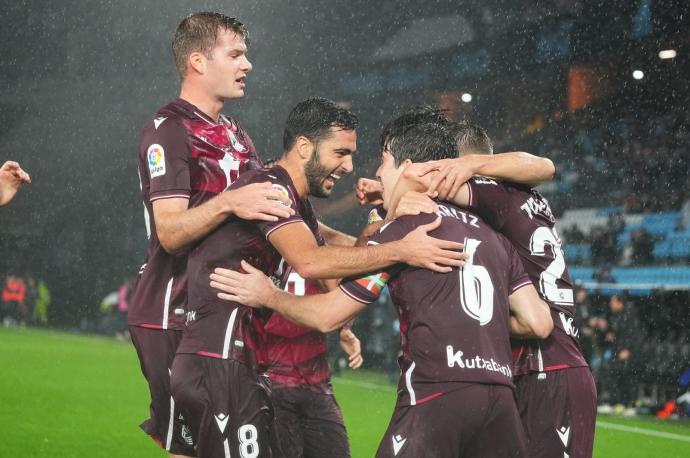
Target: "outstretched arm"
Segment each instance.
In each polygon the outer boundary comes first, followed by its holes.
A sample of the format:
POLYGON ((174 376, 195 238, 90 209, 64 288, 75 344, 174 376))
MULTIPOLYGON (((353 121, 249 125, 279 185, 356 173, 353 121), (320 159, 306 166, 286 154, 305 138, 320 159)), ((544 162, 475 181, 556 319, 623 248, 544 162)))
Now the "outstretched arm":
POLYGON ((14 197, 18 191, 21 184, 30 184, 31 180, 29 176, 20 166, 17 162, 11 161, 6 161, 0 169, 0 207, 8 204, 14 197))
POLYGON ((340 328, 350 320, 363 309, 365 305, 351 298, 338 287, 328 293, 304 296, 295 296, 276 287, 271 280, 260 271, 243 260, 241 265, 246 274, 234 271, 227 271, 221 276, 215 273, 211 274, 211 287, 219 290, 218 297, 225 300, 234 301, 255 308, 266 307, 272 309, 294 323, 323 332, 329 332, 340 328))
POLYGON ((406 168, 404 174, 409 177, 419 179, 428 184, 428 192, 442 200, 448 200, 448 196, 454 197, 465 182, 475 175, 487 176, 501 180, 524 184, 533 186, 552 179, 555 173, 555 168, 552 161, 546 158, 535 156, 525 152, 512 152, 493 155, 466 155, 456 159, 447 159, 419 164, 406 168), (433 178, 426 176, 434 172, 433 178))

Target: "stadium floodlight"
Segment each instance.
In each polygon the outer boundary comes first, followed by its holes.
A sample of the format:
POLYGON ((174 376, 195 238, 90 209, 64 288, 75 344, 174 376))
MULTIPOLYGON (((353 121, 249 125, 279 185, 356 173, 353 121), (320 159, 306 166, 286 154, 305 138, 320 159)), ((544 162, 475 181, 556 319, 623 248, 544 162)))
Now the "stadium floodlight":
POLYGON ((670 49, 666 49, 668 50, 661 50, 658 55, 660 59, 671 59, 676 58, 677 54, 676 50, 670 49))
POLYGON ((644 72, 640 70, 634 70, 632 74, 633 78, 637 80, 640 80, 644 78, 644 72))
POLYGON ((468 93, 463 93, 461 97, 461 100, 466 103, 470 103, 472 100, 472 95, 468 93))

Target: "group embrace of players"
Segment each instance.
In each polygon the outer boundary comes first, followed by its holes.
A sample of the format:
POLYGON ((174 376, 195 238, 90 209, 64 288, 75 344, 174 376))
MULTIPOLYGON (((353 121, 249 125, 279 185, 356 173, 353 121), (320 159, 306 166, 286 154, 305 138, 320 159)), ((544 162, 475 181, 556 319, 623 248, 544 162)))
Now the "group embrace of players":
POLYGON ((140 142, 139 171, 150 243, 145 264, 141 268, 129 311, 130 333, 151 392, 150 418, 140 427, 174 456, 221 457, 350 457, 343 417, 331 390, 324 333, 338 330, 352 369, 362 365, 359 341, 349 328, 353 318, 388 287, 400 318, 401 337, 400 378, 397 404, 376 456, 382 457, 586 457, 592 454, 596 397, 593 380, 577 342, 571 286, 549 204, 531 185, 552 178, 551 162, 523 153, 492 154, 491 141, 479 126, 451 121, 439 110, 416 107, 389 122, 381 136, 381 164, 374 180, 360 179, 356 192, 361 204, 377 206, 358 239, 319 223, 308 197, 327 198, 342 175, 353 172, 358 121, 353 113, 324 98, 309 98, 294 106, 285 124, 282 156, 272 168, 264 168, 248 134, 233 119, 220 114, 225 101, 243 97, 246 77, 253 67, 247 58, 248 30, 236 19, 216 13, 197 13, 181 21, 171 45, 182 84, 180 97, 162 107, 144 129, 140 142))

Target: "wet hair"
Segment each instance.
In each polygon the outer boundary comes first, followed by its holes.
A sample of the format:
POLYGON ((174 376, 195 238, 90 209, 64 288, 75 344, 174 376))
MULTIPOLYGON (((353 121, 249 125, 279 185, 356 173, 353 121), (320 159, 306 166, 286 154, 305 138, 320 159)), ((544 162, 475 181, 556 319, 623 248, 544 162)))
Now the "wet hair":
POLYGON ((285 153, 291 149, 299 136, 303 136, 316 143, 330 136, 332 127, 340 128, 344 130, 356 130, 359 121, 355 114, 348 110, 339 106, 334 102, 325 98, 311 97, 297 104, 289 114, 286 122, 283 137, 283 145, 285 153))
POLYGON ((229 30, 241 36, 249 46, 249 35, 247 29, 238 19, 214 12, 198 12, 185 17, 179 24, 175 32, 172 42, 172 50, 176 67, 181 79, 185 78, 188 57, 195 52, 200 52, 210 58, 210 54, 215 46, 219 32, 229 30))
POLYGON ((417 163, 452 158, 456 158, 458 154, 455 143, 454 132, 449 124, 434 122, 423 122, 409 126, 401 132, 390 136, 387 141, 387 145, 394 158, 396 167, 407 159, 417 163))
POLYGON ((419 105, 408 110, 387 124, 383 130, 380 139, 380 148, 383 149, 389 142, 391 138, 398 137, 411 127, 423 123, 435 123, 449 125, 451 122, 444 111, 433 107, 429 105, 419 105))
POLYGON ((465 121, 455 122, 453 128, 458 155, 461 156, 468 154, 476 154, 493 155, 493 144, 486 130, 477 124, 465 121))

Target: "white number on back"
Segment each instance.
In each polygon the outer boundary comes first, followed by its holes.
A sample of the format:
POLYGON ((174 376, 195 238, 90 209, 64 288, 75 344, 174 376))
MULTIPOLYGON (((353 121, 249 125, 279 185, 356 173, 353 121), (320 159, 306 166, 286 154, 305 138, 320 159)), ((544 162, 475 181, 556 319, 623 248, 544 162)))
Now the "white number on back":
POLYGON ((245 424, 238 429, 238 435, 240 456, 243 458, 255 458, 259 457, 258 434, 256 427, 251 424, 245 424))
POLYGON ((460 282, 460 300, 463 310, 472 318, 480 322, 482 326, 487 324, 491 321, 493 313, 493 302, 494 288, 489 274, 486 268, 473 263, 475 253, 481 241, 474 239, 466 239, 464 241, 464 249, 468 257, 465 266, 459 270, 460 282))
POLYGON ((551 264, 540 274, 539 287, 540 291, 545 298, 550 301, 558 304, 573 305, 573 291, 569 288, 558 288, 557 282, 562 276, 566 268, 565 258, 561 246, 561 242, 555 230, 547 227, 538 227, 531 236, 530 245, 531 254, 535 256, 546 256, 546 245, 551 246, 555 258, 551 264))

